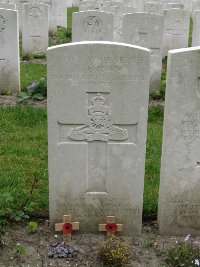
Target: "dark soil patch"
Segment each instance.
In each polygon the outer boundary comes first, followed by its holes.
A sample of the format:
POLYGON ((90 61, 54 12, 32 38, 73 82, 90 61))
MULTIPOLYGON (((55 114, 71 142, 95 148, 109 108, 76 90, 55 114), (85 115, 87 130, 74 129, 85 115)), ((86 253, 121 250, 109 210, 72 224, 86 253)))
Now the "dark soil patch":
MULTIPOLYGON (((48 266, 59 267, 74 267, 78 266, 81 267, 85 266, 94 267, 102 267, 103 265, 99 257, 99 249, 98 251, 99 244, 103 242, 106 238, 106 234, 82 234, 78 233, 73 235, 72 241, 70 245, 77 251, 77 255, 74 259, 62 258, 53 259, 48 257, 48 253, 51 248, 51 244, 58 242, 62 242, 62 236, 53 231, 53 229, 45 225, 46 223, 40 220, 40 225, 37 232, 33 234, 29 233, 26 223, 19 225, 12 225, 6 229, 6 234, 3 238, 4 246, 0 250, 0 267, 44 267, 48 266), (18 243, 25 248, 27 252, 24 256, 15 254, 15 250, 18 243)), ((127 243, 133 256, 132 260, 128 266, 137 267, 162 267, 166 266, 165 259, 166 251, 178 242, 184 241, 184 238, 170 237, 162 237, 158 235, 156 222, 144 224, 141 237, 137 238, 133 237, 125 237, 127 243)), ((200 242, 200 237, 192 240, 194 242, 200 242)))

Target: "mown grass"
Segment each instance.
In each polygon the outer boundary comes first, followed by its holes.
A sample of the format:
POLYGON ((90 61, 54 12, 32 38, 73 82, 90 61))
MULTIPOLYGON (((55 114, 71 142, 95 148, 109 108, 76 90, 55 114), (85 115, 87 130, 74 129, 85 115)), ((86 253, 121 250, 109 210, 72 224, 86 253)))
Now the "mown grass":
POLYGON ((22 204, 29 194, 30 187, 30 183, 28 183, 28 179, 32 180, 35 176, 39 177, 39 185, 31 201, 34 205, 34 212, 41 210, 43 211, 48 209, 48 184, 47 177, 48 179, 47 168, 47 114, 46 109, 36 109, 29 107, 1 107, 0 110, 0 168, 0 195, 6 192, 13 197, 12 203, 6 203, 6 199, 0 199, 0 211, 5 210, 7 205, 14 210, 19 210, 22 204))
POLYGON ((47 76, 47 69, 46 65, 38 64, 21 64, 21 74, 20 72, 21 78, 21 90, 24 91, 27 87, 29 85, 34 82, 37 82, 40 78, 44 77, 45 79, 47 76))
POLYGON ((160 170, 162 139, 163 119, 164 113, 164 107, 157 107, 153 107, 149 109, 148 131, 147 146, 146 157, 145 178, 144 201, 144 217, 151 217, 157 215, 158 197, 159 190, 160 170))
MULTIPOLYGON (((18 107, 0 107, 0 166, 0 195, 7 191, 13 198, 13 203, 7 203, 13 206, 12 208, 18 210, 27 196, 30 186, 26 179, 32 179, 36 176, 39 177, 39 185, 30 201, 34 206, 33 213, 44 212, 48 212, 48 181, 47 160, 48 156, 47 147, 47 113, 45 108, 33 108, 25 106, 20 106, 18 107)), ((144 216, 150 216, 157 214, 157 209, 159 182, 160 160, 161 148, 163 112, 162 108, 152 107, 149 111, 148 139, 147 146, 146 174, 145 181, 144 206, 144 216)), ((0 208, 5 208, 7 204, 5 202, 0 208)))
MULTIPOLYGON (((38 186, 31 197, 31 206, 33 203, 33 214, 40 212, 48 212, 48 178, 47 161, 48 157, 47 146, 47 113, 46 108, 33 108, 26 106, 20 106, 16 107, 0 107, 0 195, 7 193, 14 198, 11 202, 1 198, 0 203, 0 212, 7 207, 11 206, 13 210, 19 210, 29 193, 31 185, 27 180, 35 177, 39 177, 39 182, 38 186)), ((159 107, 153 107, 149 109, 148 135, 147 146, 145 178, 144 205, 144 216, 147 217, 156 215, 157 211, 159 184, 160 163, 161 153, 162 128, 163 118, 163 108, 159 107)), ((36 64, 21 64, 21 89, 24 90, 33 82, 37 82, 42 77, 46 78, 46 65, 36 64)), ((58 39, 60 43, 64 42, 71 37, 67 34, 71 32, 71 23, 72 13, 79 10, 76 8, 68 9, 68 29, 59 28, 58 33, 58 39)), ((153 96, 156 99, 164 99, 166 81, 166 60, 164 60, 160 92, 153 96)))

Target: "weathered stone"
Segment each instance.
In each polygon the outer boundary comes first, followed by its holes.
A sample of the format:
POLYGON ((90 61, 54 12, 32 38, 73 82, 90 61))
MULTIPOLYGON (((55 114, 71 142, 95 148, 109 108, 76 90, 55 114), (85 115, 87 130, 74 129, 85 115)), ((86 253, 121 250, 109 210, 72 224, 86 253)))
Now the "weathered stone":
POLYGON ((17 11, 13 10, 1 9, 0 7, 0 92, 18 92, 20 89, 20 68, 19 63, 20 65, 19 52, 19 31, 18 24, 17 11))
POLYGON ((67 28, 67 1, 69 0, 59 0, 57 3, 57 26, 61 26, 62 27, 67 28))
POLYGON ((165 117, 162 156, 159 207, 159 225, 161 234, 166 235, 181 235, 185 236, 189 234, 194 235, 200 235, 200 148, 200 59, 200 47, 175 50, 168 52, 168 73, 165 106, 165 117))
POLYGON ((49 154, 50 209, 50 219, 52 224, 60 221, 64 214, 70 214, 74 219, 79 221, 81 226, 80 231, 86 231, 91 232, 98 231, 98 224, 103 223, 108 215, 116 216, 116 220, 124 225, 124 232, 130 235, 139 235, 141 230, 144 177, 148 99, 148 93, 150 70, 150 50, 128 45, 109 42, 81 42, 48 48, 48 98, 49 154))
POLYGON ((154 14, 159 15, 163 15, 163 5, 161 3, 155 2, 148 2, 145 4, 145 8, 144 8, 146 13, 154 14))
POLYGON ((23 18, 22 39, 22 43, 23 49, 25 53, 45 53, 48 47, 48 5, 38 4, 36 5, 26 4, 22 7, 24 7, 23 18))
POLYGON ((192 46, 200 46, 200 9, 199 11, 195 11, 193 15, 193 24, 192 39, 192 46))
POLYGON ((95 11, 89 11, 85 12, 79 12, 73 13, 73 18, 72 37, 72 41, 74 42, 87 41, 113 41, 113 25, 114 17, 112 13, 101 12, 95 11))
POLYGON ((167 56, 168 51, 172 49, 185 48, 189 47, 188 46, 189 32, 190 18, 190 14, 188 11, 180 9, 170 9, 168 10, 164 10, 165 23, 164 36, 164 38, 163 57, 167 56))
POLYGON ((136 45, 141 46, 147 48, 151 50, 151 73, 150 92, 152 92, 160 89, 161 72, 162 66, 162 59, 163 43, 164 21, 164 17, 159 15, 144 13, 135 13, 133 14, 128 14, 123 16, 122 37, 122 42, 136 45))

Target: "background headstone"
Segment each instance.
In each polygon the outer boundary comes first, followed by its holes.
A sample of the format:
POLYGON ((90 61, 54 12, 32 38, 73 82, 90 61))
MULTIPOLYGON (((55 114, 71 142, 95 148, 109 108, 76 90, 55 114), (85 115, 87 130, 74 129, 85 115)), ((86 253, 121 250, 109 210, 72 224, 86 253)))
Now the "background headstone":
POLYGON ((164 38, 163 57, 167 56, 168 51, 172 49, 185 48, 189 47, 188 46, 189 35, 190 15, 189 11, 184 10, 180 9, 170 9, 168 10, 164 10, 165 23, 164 36, 164 38))
POLYGON ((163 143, 161 171, 159 206, 159 225, 161 234, 166 235, 200 235, 200 143, 200 47, 196 48, 181 49, 168 52, 168 72, 165 105, 165 113, 163 143))
POLYGON ((113 41, 113 29, 114 15, 111 13, 102 12, 94 11, 87 11, 85 12, 79 12, 73 13, 72 32, 72 40, 73 42, 86 41, 113 41))
POLYGON ((151 53, 151 73, 150 92, 152 92, 160 89, 160 85, 162 65, 163 40, 164 24, 164 17, 159 15, 144 13, 136 13, 132 14, 128 14, 123 16, 122 37, 122 42, 136 45, 144 47, 150 49, 151 53))
POLYGON ((0 9, 0 92, 18 92, 20 89, 20 74, 19 43, 19 31, 18 24, 17 11, 12 10, 0 9))
POLYGON ((25 53, 45 53, 48 47, 48 5, 38 4, 36 5, 26 4, 22 7, 24 8, 23 17, 22 39, 22 46, 25 53))
POLYGON ((192 40, 192 46, 200 46, 200 9, 199 11, 195 11, 193 15, 193 25, 192 40))
POLYGON ((124 232, 130 235, 140 235, 142 220, 142 212, 145 160, 149 78, 150 66, 150 50, 123 44, 108 42, 81 42, 50 48, 48 50, 48 108, 49 160, 50 204, 50 219, 52 224, 61 221, 64 213, 71 214, 73 218, 77 218, 80 223, 82 231, 98 231, 98 225, 103 222, 108 215, 115 216, 117 221, 124 225, 124 232))
POLYGON ((57 26, 61 26, 62 27, 67 28, 67 7, 68 9, 67 2, 69 0, 59 0, 57 3, 57 26))

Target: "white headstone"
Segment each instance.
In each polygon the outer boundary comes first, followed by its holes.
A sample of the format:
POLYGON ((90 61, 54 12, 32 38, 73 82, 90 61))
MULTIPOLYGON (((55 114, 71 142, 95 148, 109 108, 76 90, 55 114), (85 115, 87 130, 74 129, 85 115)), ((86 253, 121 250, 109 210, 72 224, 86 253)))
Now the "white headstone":
POLYGON ((89 41, 113 41, 113 29, 114 15, 111 13, 102 12, 96 11, 89 11, 85 12, 79 12, 73 13, 72 34, 72 42, 89 41))
POLYGON ((61 220, 64 214, 70 214, 80 222, 82 231, 98 231, 98 224, 105 221, 106 216, 111 215, 116 216, 117 221, 124 225, 124 232, 130 235, 139 235, 141 230, 146 141, 150 55, 149 50, 130 45, 108 42, 81 42, 53 47, 48 49, 48 104, 49 164, 50 200, 50 219, 52 224, 61 220))
POLYGON ((193 15, 193 24, 192 39, 192 44, 193 48, 195 46, 200 46, 200 9, 199 11, 195 11, 193 15))
POLYGON ((164 40, 163 57, 167 56, 168 51, 172 49, 185 48, 189 47, 188 46, 189 33, 190 19, 190 15, 189 11, 184 10, 180 9, 170 9, 164 11, 165 23, 164 36, 164 40))
POLYGON ((151 73, 150 92, 152 92, 160 89, 160 85, 162 65, 163 40, 164 24, 164 17, 159 15, 144 13, 136 13, 132 14, 128 14, 123 16, 122 37, 122 42, 136 45, 140 46, 145 47, 151 50, 151 73))
POLYGON ((17 11, 12 10, 0 9, 0 92, 18 92, 20 89, 20 69, 19 48, 19 32, 17 15, 17 11))
POLYGON ((26 4, 22 7, 24 7, 23 18, 22 39, 22 43, 23 49, 25 53, 45 53, 48 47, 48 5, 38 4, 36 5, 26 4))
POLYGON ((166 235, 200 235, 200 143, 200 47, 175 50, 168 52, 168 69, 167 86, 165 104, 165 111, 164 132, 161 171, 160 196, 159 203, 159 224, 161 234, 166 235))
POLYGON ((49 31, 50 35, 55 35, 57 32, 57 2, 58 4, 57 0, 39 0, 40 2, 40 4, 44 4, 48 5, 49 9, 49 31))
POLYGON ((67 2, 69 0, 59 0, 57 3, 57 26, 61 26, 62 27, 67 28, 67 7, 68 9, 67 2))

